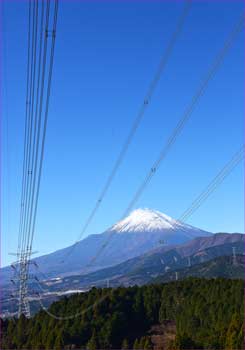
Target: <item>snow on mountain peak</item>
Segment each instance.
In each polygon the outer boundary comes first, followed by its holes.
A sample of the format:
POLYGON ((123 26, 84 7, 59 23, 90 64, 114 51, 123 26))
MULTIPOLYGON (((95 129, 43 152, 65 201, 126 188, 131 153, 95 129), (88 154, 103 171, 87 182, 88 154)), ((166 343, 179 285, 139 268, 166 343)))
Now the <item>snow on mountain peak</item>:
POLYGON ((144 209, 137 209, 131 212, 129 216, 128 216, 111 227, 110 231, 123 232, 142 232, 147 231, 149 232, 174 229, 177 223, 174 219, 158 211, 146 208, 144 209))

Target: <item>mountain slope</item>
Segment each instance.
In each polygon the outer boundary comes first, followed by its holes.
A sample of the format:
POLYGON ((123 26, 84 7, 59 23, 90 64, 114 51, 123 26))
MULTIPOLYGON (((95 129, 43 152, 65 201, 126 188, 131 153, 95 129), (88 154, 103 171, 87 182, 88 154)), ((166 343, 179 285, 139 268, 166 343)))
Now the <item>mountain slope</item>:
MULTIPOLYGON (((121 345, 126 338, 129 349, 137 348, 135 340, 150 335, 153 343, 160 346, 156 349, 163 349, 164 339, 158 335, 163 334, 159 329, 166 330, 167 324, 174 326, 170 334, 177 335, 178 344, 180 349, 243 349, 244 291, 244 284, 242 280, 206 279, 189 278, 185 280, 174 283, 153 284, 135 288, 101 289, 94 289, 87 293, 64 298, 50 306, 49 312, 62 320, 54 320, 43 310, 29 320, 22 319, 2 321, 2 338, 1 349, 123 349, 127 347, 121 345), (236 341, 236 347, 226 347, 231 334, 236 341), (67 321, 61 319, 67 317, 67 321)), ((139 348, 149 348, 149 341, 139 348)), ((171 349, 175 348, 172 343, 167 348, 171 349)))
POLYGON ((190 277, 215 278, 243 279, 244 279, 244 275, 245 263, 244 255, 237 255, 234 263, 233 256, 222 256, 200 264, 178 270, 169 272, 163 275, 158 277, 151 280, 150 283, 163 283, 172 281, 176 279, 176 272, 179 280, 184 279, 190 277))
MULTIPOLYGON (((139 209, 134 211, 127 217, 114 225, 102 234, 93 234, 78 242, 72 250, 72 246, 35 259, 39 267, 40 273, 34 269, 34 273, 41 277, 41 272, 47 274, 50 277, 65 276, 77 274, 83 274, 118 264, 129 259, 143 254, 162 245, 163 240, 166 246, 180 244, 186 242, 195 237, 206 236, 211 236, 212 233, 201 230, 173 219, 166 215, 154 210, 146 209, 139 209), (95 257, 96 258, 91 265, 91 260, 95 257)), ((11 274, 11 270, 9 267, 1 270, 1 276, 3 283, 10 279, 11 274)))
MULTIPOLYGON (((176 276, 175 272, 178 271, 179 278, 183 278, 194 275, 200 277, 216 277, 214 276, 242 278, 240 261, 242 257, 238 257, 239 266, 227 266, 226 256, 230 259, 234 249, 237 255, 244 255, 244 235, 240 234, 216 234, 212 237, 208 237, 196 238, 182 245, 168 246, 155 249, 140 256, 133 258, 114 266, 92 272, 85 275, 75 274, 71 276, 65 276, 57 278, 50 278, 46 279, 42 275, 40 281, 32 281, 29 285, 30 301, 35 310, 40 309, 39 298, 35 292, 41 293, 40 295, 43 303, 47 306, 53 301, 58 299, 62 296, 84 291, 89 290, 92 286, 105 287, 109 286, 114 287, 121 285, 127 286, 136 284, 141 285, 152 282, 155 278, 159 277, 163 281, 174 280, 176 276), (214 267, 208 263, 221 256, 223 258, 214 267)), ((14 299, 9 295, 13 294, 13 285, 2 289, 1 301, 3 314, 7 315, 17 309, 18 303, 18 295, 14 299)))
MULTIPOLYGON (((94 285, 106 287, 109 279, 110 286, 124 285, 143 284, 148 282, 154 277, 170 271, 174 271, 188 267, 190 265, 197 265, 220 256, 232 256, 234 247, 237 254, 244 254, 244 247, 245 237, 241 234, 216 234, 212 239, 205 237, 195 239, 183 245, 172 247, 163 247, 160 249, 156 249, 140 256, 114 266, 100 270, 84 275, 65 276, 59 284, 47 282, 49 289, 54 291, 60 289, 62 284, 63 289, 70 289, 71 287, 75 289, 84 288, 89 288, 94 285)), ((44 280, 44 287, 46 282, 44 280)))

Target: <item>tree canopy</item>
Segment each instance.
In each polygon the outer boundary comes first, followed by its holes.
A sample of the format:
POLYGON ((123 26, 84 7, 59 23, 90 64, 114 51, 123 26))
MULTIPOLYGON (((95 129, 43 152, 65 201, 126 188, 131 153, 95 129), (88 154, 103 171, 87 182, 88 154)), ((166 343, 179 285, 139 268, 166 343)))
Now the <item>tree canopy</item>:
POLYGON ((173 320, 176 324, 177 330, 176 339, 172 347, 178 349, 202 348, 223 349, 243 349, 243 320, 244 306, 243 302, 244 282, 240 280, 214 279, 210 280, 194 278, 165 284, 147 285, 140 287, 136 286, 126 288, 122 287, 114 289, 99 289, 93 288, 89 292, 77 294, 70 297, 65 297, 50 306, 49 311, 58 316, 67 316, 81 312, 80 317, 64 320, 57 320, 51 317, 43 310, 40 311, 29 320, 22 316, 18 319, 10 319, 2 320, 3 340, 2 348, 9 349, 44 349, 81 348, 93 350, 97 348, 104 349, 151 349, 152 345, 149 335, 150 328, 154 325, 164 323, 165 320, 173 320))

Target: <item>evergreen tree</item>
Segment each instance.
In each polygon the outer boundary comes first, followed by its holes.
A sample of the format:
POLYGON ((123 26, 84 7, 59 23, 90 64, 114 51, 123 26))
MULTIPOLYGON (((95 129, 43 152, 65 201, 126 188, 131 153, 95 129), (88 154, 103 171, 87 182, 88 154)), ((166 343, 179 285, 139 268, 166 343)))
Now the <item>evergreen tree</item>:
POLYGON ((238 335, 237 345, 237 349, 244 349, 244 325, 242 324, 240 331, 238 335))
POLYGON ((130 349, 129 348, 128 340, 125 338, 122 343, 121 349, 124 350, 130 349))
POLYGON ((98 348, 98 344, 96 335, 95 331, 93 331, 93 335, 92 336, 88 342, 86 348, 89 350, 96 350, 98 348))
POLYGON ((17 348, 21 348, 26 342, 27 339, 26 334, 26 329, 27 321, 26 317, 22 314, 19 319, 17 324, 17 328, 16 341, 17 348))
POLYGON ((136 338, 134 342, 133 349, 138 350, 139 348, 139 340, 136 338))
POLYGON ((47 337, 46 342, 46 347, 45 345, 46 350, 48 350, 53 349, 55 344, 55 340, 54 333, 52 332, 50 332, 47 337))
POLYGON ((142 350, 144 349, 145 343, 145 337, 141 337, 139 343, 139 347, 138 348, 142 350))
POLYGON ((153 349, 153 346, 151 341, 149 337, 146 337, 144 345, 144 350, 149 350, 153 349))
POLYGON ((63 337, 62 339, 62 335, 63 334, 59 333, 56 338, 54 342, 54 349, 57 350, 62 350, 64 346, 63 337))
POLYGON ((239 349, 240 345, 239 343, 238 345, 239 339, 239 334, 241 327, 241 325, 238 313, 234 313, 231 320, 227 333, 226 340, 226 349, 232 350, 233 349, 239 349))

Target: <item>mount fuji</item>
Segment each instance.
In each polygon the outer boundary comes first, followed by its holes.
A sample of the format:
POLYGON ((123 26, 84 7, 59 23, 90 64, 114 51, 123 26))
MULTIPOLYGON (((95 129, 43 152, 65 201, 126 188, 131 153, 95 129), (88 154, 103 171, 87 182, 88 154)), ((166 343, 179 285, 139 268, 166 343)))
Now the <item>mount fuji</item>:
POLYGON ((203 235, 204 231, 183 223, 179 221, 175 220, 159 211, 146 208, 147 209, 139 209, 135 210, 128 216, 124 219, 120 221, 110 228, 109 231, 113 231, 117 233, 128 232, 138 232, 140 233, 149 232, 157 233, 161 232, 165 234, 163 235, 169 234, 168 240, 174 238, 171 236, 175 236, 174 240, 180 240, 182 244, 186 237, 192 238, 203 235), (179 234, 177 239, 176 235, 177 231, 179 234))
MULTIPOLYGON (((50 278, 80 274, 84 274, 121 263, 127 260, 141 255, 149 251, 160 247, 168 249, 172 246, 185 243, 193 238, 212 235, 212 233, 193 227, 172 218, 158 211, 149 209, 136 209, 128 216, 114 225, 104 232, 100 234, 93 234, 78 242, 74 245, 34 259, 39 268, 34 273, 43 279, 45 275, 50 278)), ((6 276, 9 280, 10 271, 10 267, 6 267, 1 270, 2 278, 6 283, 6 276)))

